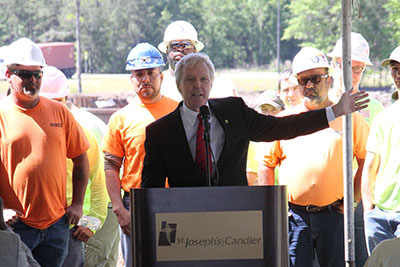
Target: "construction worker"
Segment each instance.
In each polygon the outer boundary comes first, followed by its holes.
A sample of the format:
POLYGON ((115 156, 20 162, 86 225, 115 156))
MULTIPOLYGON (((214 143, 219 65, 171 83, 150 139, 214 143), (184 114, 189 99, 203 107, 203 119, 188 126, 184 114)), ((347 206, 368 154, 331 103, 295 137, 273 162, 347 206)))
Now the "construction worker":
MULTIPOLYGON (((278 83, 278 88, 279 98, 283 101, 284 105, 282 109, 288 109, 293 107, 301 103, 303 99, 303 96, 299 85, 297 81, 291 70, 286 70, 279 76, 278 83)), ((257 162, 258 176, 258 181, 261 181, 261 184, 265 182, 267 178, 267 174, 268 170, 264 163, 264 156, 266 152, 267 154, 272 143, 259 142, 257 145, 257 151, 255 157, 257 162)), ((275 181, 278 181, 278 168, 275 168, 275 181)), ((276 113, 271 115, 277 115, 276 113)))
POLYGON ((126 69, 132 73, 130 79, 134 90, 137 96, 133 102, 113 114, 110 119, 108 126, 108 131, 104 137, 102 149, 104 153, 107 190, 111 200, 114 212, 116 214, 121 233, 121 246, 126 266, 132 266, 130 231, 129 192, 130 188, 139 188, 141 183, 141 174, 143 166, 144 152, 145 130, 146 126, 157 119, 171 112, 177 107, 178 103, 171 99, 162 95, 160 90, 163 79, 163 74, 160 68, 165 65, 160 52, 153 46, 147 43, 138 43, 130 52, 127 58, 126 69), (123 170, 122 179, 120 179, 119 173, 123 163, 123 170), (121 200, 121 188, 124 193, 121 200))
MULTIPOLYGON (((365 166, 362 177, 362 193, 364 208, 365 231, 368 250, 370 254, 374 252, 377 245, 382 243, 385 240, 400 237, 400 204, 399 200, 400 194, 399 188, 400 183, 399 179, 400 167, 399 155, 400 145, 399 140, 400 130, 397 116, 400 112, 400 102, 396 101, 389 107, 379 114, 373 122, 367 144, 367 153, 365 162, 365 166)), ((392 98, 397 99, 400 88, 400 45, 391 52, 390 56, 381 62, 381 67, 388 67, 394 84, 397 90, 392 93, 392 98)), ((392 266, 398 266, 398 261, 397 264, 392 266)))
MULTIPOLYGON (((249 144, 246 173, 249 185, 256 185, 258 182, 258 178, 260 174, 260 171, 263 172, 263 167, 261 170, 259 165, 263 165, 258 163, 258 158, 263 158, 263 152, 265 152, 267 147, 269 143, 265 142, 252 142, 252 140, 249 144)), ((255 109, 260 113, 266 115, 276 115, 285 109, 285 105, 281 98, 276 90, 267 90, 259 95, 258 99, 258 103, 255 109)))
MULTIPOLYGON (((69 234, 69 224, 77 225, 83 213, 82 209, 89 172, 89 164, 86 152, 89 144, 80 126, 65 106, 52 100, 39 96, 43 73, 42 69, 46 64, 41 50, 37 45, 27 38, 21 38, 10 45, 5 62, 7 66, 6 76, 11 88, 11 94, 0 104, 0 139, 1 163, 0 176, 2 181, 12 187, 23 208, 23 214, 18 221, 12 224, 14 230, 31 250, 34 257, 41 266, 62 266, 67 253, 69 234), (66 200, 66 157, 73 160, 73 197, 70 206, 66 200)), ((2 195, 6 208, 10 195, 2 195)))
MULTIPOLYGON (((204 44, 198 40, 198 35, 196 30, 193 25, 186 21, 180 20, 172 22, 165 30, 163 42, 158 45, 158 49, 162 52, 166 54, 168 62, 169 68, 163 72, 164 80, 161 89, 162 94, 171 98, 177 101, 181 101, 182 97, 177 88, 175 80, 175 66, 179 60, 187 54, 199 52, 204 48, 204 44)), ((214 80, 212 89, 210 93, 210 98, 216 98, 232 96, 238 96, 238 93, 233 82, 227 79, 219 78, 215 78, 214 80)))
MULTIPOLYGON (((351 48, 352 70, 352 84, 353 92, 357 92, 360 88, 360 84, 364 71, 367 66, 372 66, 372 63, 369 58, 370 51, 368 42, 366 40, 361 34, 353 32, 351 34, 351 48)), ((337 41, 333 50, 326 55, 332 58, 331 65, 333 68, 334 85, 331 91, 332 95, 329 96, 335 101, 338 100, 343 92, 344 88, 342 74, 342 38, 337 40, 337 41)), ((377 100, 369 96, 370 101, 367 108, 361 111, 361 113, 371 127, 372 120, 375 116, 384 109, 383 105, 377 100)))
MULTIPOLYGON (((321 131, 289 140, 275 141, 272 147, 264 157, 264 162, 268 168, 267 179, 264 185, 273 185, 275 181, 274 172, 275 167, 279 165, 279 183, 288 186, 289 215, 289 253, 292 266, 312 266, 315 253, 320 266, 344 266, 344 250, 343 185, 342 118, 337 118, 329 123, 330 127, 321 131)), ((322 52, 314 48, 306 47, 300 50, 293 60, 293 71, 296 75, 300 88, 304 95, 303 103, 282 112, 278 116, 301 113, 305 111, 326 108, 334 104, 329 98, 328 93, 331 83, 328 60, 322 52)), ((352 114, 354 157, 360 166, 354 179, 354 189, 356 202, 360 199, 360 184, 362 168, 366 152, 365 147, 369 129, 367 123, 359 113, 352 114)))
MULTIPOLYGON (((108 256, 115 266, 116 265, 118 251, 116 250, 114 255, 110 256, 110 252, 106 253, 107 248, 111 248, 114 243, 113 240, 119 241, 118 226, 116 222, 114 226, 104 224, 107 213, 107 203, 109 202, 105 183, 104 160, 102 152, 100 149, 101 139, 96 139, 102 137, 103 133, 98 130, 106 126, 103 121, 99 125, 99 119, 92 114, 77 107, 67 100, 69 92, 69 88, 66 77, 63 72, 52 66, 48 66, 43 69, 42 85, 40 95, 60 102, 66 105, 80 124, 90 144, 90 147, 87 152, 90 167, 89 172, 89 180, 85 195, 85 199, 83 207, 83 215, 93 222, 85 225, 74 226, 70 231, 68 254, 63 266, 67 267, 80 266, 95 266, 106 263, 108 256), (107 240, 99 238, 100 233, 97 229, 107 230, 107 240), (86 260, 86 255, 90 257, 86 260), (110 242, 110 246, 106 244, 110 242)), ((72 162, 67 159, 67 202, 70 203, 72 199, 72 162)), ((114 245, 118 248, 118 243, 114 245)))
POLYGON ((303 98, 303 96, 300 91, 300 89, 296 78, 292 74, 291 70, 286 70, 279 76, 278 85, 278 90, 280 98, 284 103, 286 109, 297 105, 301 103, 303 98))
MULTIPOLYGON (((351 44, 352 84, 353 92, 359 91, 361 80, 366 66, 372 66, 372 63, 369 58, 370 51, 368 42, 366 40, 361 34, 353 32, 351 34, 351 44)), ((365 236, 363 214, 363 205, 361 200, 355 211, 355 250, 356 266, 361 267, 363 266, 368 257, 367 249, 365 240, 365 236)), ((333 68, 334 82, 334 86, 331 91, 332 95, 330 95, 334 100, 338 99, 343 92, 344 88, 342 74, 342 37, 337 42, 332 52, 326 55, 332 58, 331 65, 333 68)), ((370 127, 374 118, 374 117, 384 109, 384 106, 377 100, 369 96, 370 101, 367 108, 360 111, 367 122, 370 127)), ((355 169, 357 165, 355 162, 355 169)))

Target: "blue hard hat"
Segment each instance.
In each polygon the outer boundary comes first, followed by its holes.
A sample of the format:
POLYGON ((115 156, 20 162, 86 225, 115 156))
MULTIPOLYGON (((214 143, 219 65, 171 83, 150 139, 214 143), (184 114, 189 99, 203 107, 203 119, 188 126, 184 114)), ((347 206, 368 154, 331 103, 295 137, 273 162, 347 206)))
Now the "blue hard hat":
POLYGON ((131 50, 128 55, 126 63, 126 70, 135 70, 152 68, 164 66, 165 64, 161 54, 156 48, 148 43, 139 43, 133 48, 131 50))

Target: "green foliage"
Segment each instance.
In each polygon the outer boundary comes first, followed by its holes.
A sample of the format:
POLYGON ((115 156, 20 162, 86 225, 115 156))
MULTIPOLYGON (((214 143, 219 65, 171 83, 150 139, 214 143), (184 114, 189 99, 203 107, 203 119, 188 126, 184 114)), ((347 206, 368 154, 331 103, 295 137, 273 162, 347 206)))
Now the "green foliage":
MULTIPOLYGON (((365 1, 367 0, 361 2, 358 13, 356 13, 353 19, 353 30, 362 34, 368 42, 370 46, 371 52, 370 56, 371 60, 374 64, 374 68, 380 68, 380 63, 384 58, 388 57, 390 53, 397 45, 399 38, 396 42, 395 36, 396 30, 400 25, 395 26, 389 16, 389 13, 392 13, 391 7, 386 6, 382 4, 382 1, 365 1)), ((397 3, 399 5, 398 1, 392 1, 397 3)))
MULTIPOLYGON (((288 6, 291 16, 287 18, 288 27, 285 30, 283 40, 298 39, 301 46, 313 46, 327 53, 331 51, 337 41, 341 36, 341 1, 329 0, 325 1, 311 0, 299 0, 291 2, 288 6)), ((354 1, 352 16, 352 31, 361 33, 368 42, 371 50, 370 58, 374 63, 375 67, 379 68, 379 62, 388 55, 393 48, 396 47, 395 31, 400 25, 400 5, 398 0, 381 1, 360 1, 354 1), (395 22, 397 18, 397 26, 395 22)), ((397 41, 399 41, 400 35, 398 33, 397 41)))
POLYGON ((386 21, 385 25, 385 29, 387 33, 387 39, 381 39, 380 42, 381 44, 389 42, 391 46, 390 49, 385 49, 385 57, 387 57, 393 49, 395 47, 399 45, 400 43, 400 33, 398 30, 400 27, 400 2, 397 0, 388 0, 384 7, 387 11, 385 14, 385 21, 386 21))
POLYGON ((288 41, 292 38, 301 41, 301 46, 311 46, 328 52, 334 45, 340 35, 341 19, 341 8, 340 1, 332 0, 321 1, 317 0, 297 0, 290 3, 288 7, 291 15, 287 19, 287 28, 285 29, 283 39, 288 41))

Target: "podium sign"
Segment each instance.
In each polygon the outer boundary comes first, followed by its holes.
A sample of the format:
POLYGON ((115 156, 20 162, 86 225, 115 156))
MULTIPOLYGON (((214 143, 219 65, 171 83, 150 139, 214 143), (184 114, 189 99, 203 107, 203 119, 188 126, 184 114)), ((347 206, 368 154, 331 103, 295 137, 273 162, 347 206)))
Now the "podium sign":
POLYGON ((234 211, 232 212, 202 212, 180 213, 160 213, 156 214, 156 232, 158 229, 157 244, 158 244, 156 253, 157 261, 205 260, 240 259, 263 259, 262 211, 234 211))
POLYGON ((262 186, 258 187, 220 187, 131 189, 132 244, 133 266, 137 267, 166 266, 245 266, 288 266, 287 208, 286 187, 282 186, 262 186))

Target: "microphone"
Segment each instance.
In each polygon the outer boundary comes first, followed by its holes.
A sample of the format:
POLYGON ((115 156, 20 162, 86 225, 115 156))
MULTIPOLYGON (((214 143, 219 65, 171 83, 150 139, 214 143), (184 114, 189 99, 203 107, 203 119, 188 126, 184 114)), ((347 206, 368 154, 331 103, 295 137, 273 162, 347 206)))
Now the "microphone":
POLYGON ((204 105, 200 107, 200 117, 201 117, 203 121, 204 127, 205 132, 209 132, 210 130, 210 112, 208 106, 204 105))
POLYGON ((200 116, 203 122, 204 130, 204 137, 203 135, 205 148, 206 166, 206 179, 208 183, 208 186, 212 186, 212 174, 210 170, 210 165, 211 167, 212 163, 210 159, 210 151, 211 153, 210 144, 210 115, 209 108, 205 105, 204 105, 200 107, 200 116))

